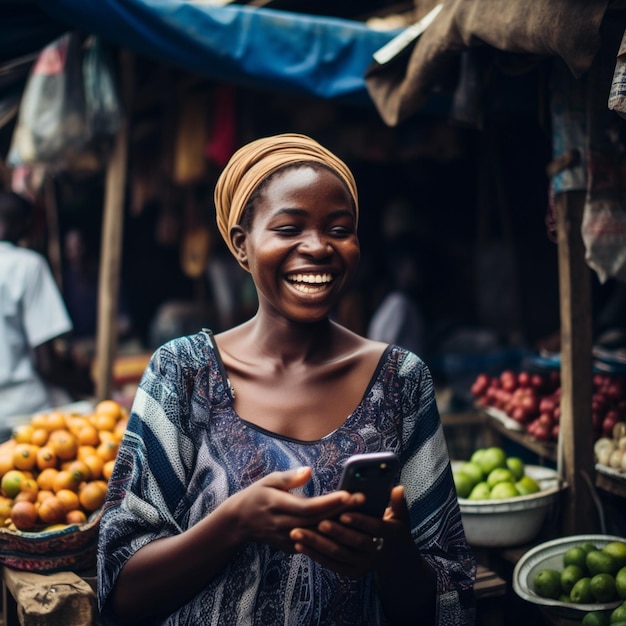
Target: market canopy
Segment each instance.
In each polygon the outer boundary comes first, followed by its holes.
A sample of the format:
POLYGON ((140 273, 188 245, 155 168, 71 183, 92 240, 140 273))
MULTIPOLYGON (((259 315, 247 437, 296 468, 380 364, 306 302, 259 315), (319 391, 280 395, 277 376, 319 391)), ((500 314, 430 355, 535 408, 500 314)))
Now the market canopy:
POLYGON ((108 41, 159 61, 175 65, 209 78, 246 87, 349 101, 369 101, 364 76, 374 52, 393 38, 399 31, 378 31, 359 21, 236 5, 218 6, 180 0, 99 0, 95 2, 80 0, 31 0, 31 2, 0 2, 0 63, 39 49, 67 30, 76 30, 98 35, 108 41))

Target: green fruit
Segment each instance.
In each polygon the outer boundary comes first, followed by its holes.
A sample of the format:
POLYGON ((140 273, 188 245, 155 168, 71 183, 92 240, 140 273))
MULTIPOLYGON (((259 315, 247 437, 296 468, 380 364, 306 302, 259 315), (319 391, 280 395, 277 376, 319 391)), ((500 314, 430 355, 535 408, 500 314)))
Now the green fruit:
POLYGON ((586 557, 586 566, 591 576, 601 573, 607 573, 614 575, 617 571, 618 567, 614 557, 602 550, 596 550, 588 553, 586 557))
POLYGON ((525 474, 520 480, 515 483, 520 495, 529 495, 540 491, 540 487, 536 480, 525 474))
POLYGON ((480 482, 473 488, 468 497, 468 499, 473 500, 486 500, 490 498, 491 491, 489 485, 485 482, 480 482))
POLYGON ((616 597, 616 588, 615 581, 612 575, 607 573, 600 573, 591 578, 590 586, 591 592, 596 602, 605 603, 613 601, 616 597))
POLYGON ((481 469, 476 463, 469 461, 466 461, 457 469, 473 479, 473 485, 477 484, 483 480, 483 474, 481 469))
POLYGON ((534 590, 537 595, 544 598, 557 599, 560 595, 561 590, 560 581, 560 572, 554 569, 546 568, 547 569, 540 570, 535 577, 533 583, 534 590))
POLYGON ((474 485, 472 479, 461 471, 453 471, 453 478, 455 486, 456 495, 460 498, 467 498, 471 491, 474 485))
POLYGON ((609 616, 605 612, 599 611, 590 611, 585 614, 582 621, 581 626, 609 626, 609 616))
POLYGON ((516 481, 520 481, 525 474, 525 464, 520 458, 516 457, 508 457, 506 460, 506 465, 513 475, 516 481))
POLYGON ((586 542, 587 543, 583 543, 581 547, 584 549, 586 553, 597 550, 597 546, 592 543, 586 542))
POLYGON ((490 499, 501 499, 512 498, 516 497, 520 495, 515 486, 513 482, 501 482, 496 484, 491 488, 491 492, 490 499))
POLYGON ((626 622, 626 601, 625 601, 613 610, 610 616, 610 624, 613 625, 620 622, 626 622))
POLYGON ((583 577, 575 583, 570 593, 570 598, 572 602, 580 604, 583 603, 590 603, 594 601, 590 586, 591 578, 587 577, 583 577))
POLYGON ((616 592, 619 598, 626 601, 626 566, 624 566, 615 574, 616 592))
POLYGON ((569 564, 561 571, 561 588, 563 592, 569 596, 570 593, 576 582, 585 576, 585 572, 579 565, 573 564, 569 564))
POLYGON ((490 472, 487 477, 487 483, 492 489, 495 485, 503 482, 514 483, 515 481, 514 477, 511 471, 506 468, 496 468, 490 472))
POLYGON ((503 449, 495 446, 484 449, 482 454, 476 462, 482 470, 485 475, 489 475, 490 472, 499 467, 506 468, 506 455, 503 449))
POLYGON ((561 602, 566 603, 570 603, 571 601, 570 596, 564 593, 561 593, 558 599, 561 602))
POLYGON ((586 556, 587 554, 584 549, 580 546, 575 546, 570 548, 564 553, 563 558, 563 564, 566 568, 569 565, 576 565, 580 567, 586 572, 586 556))
POLYGON ((612 541, 603 546, 602 550, 607 553, 611 555, 615 560, 617 564, 617 569, 621 569, 621 568, 626 566, 626 543, 619 541, 612 541))

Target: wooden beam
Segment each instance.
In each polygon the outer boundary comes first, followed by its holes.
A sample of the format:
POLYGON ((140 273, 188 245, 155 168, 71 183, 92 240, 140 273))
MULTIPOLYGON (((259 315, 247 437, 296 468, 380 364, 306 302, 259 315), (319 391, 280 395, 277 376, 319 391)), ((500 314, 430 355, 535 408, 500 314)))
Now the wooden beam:
POLYGON ((104 210, 100 260, 96 349, 96 399, 99 401, 110 397, 112 390, 113 363, 117 350, 117 327, 119 303, 119 291, 122 256, 122 247, 129 130, 133 79, 133 57, 131 51, 123 50, 120 55, 122 98, 124 113, 121 125, 115 138, 114 146, 109 159, 106 175, 104 210))
POLYGON ((590 270, 585 261, 585 251, 581 233, 581 226, 585 200, 585 191, 576 191, 559 194, 556 199, 561 333, 561 387, 562 391, 558 463, 561 473, 569 485, 564 495, 564 506, 562 524, 564 534, 578 534, 598 531, 598 516, 594 506, 592 489, 594 472, 593 455, 593 434, 591 416, 592 376, 592 332, 591 279, 590 270))

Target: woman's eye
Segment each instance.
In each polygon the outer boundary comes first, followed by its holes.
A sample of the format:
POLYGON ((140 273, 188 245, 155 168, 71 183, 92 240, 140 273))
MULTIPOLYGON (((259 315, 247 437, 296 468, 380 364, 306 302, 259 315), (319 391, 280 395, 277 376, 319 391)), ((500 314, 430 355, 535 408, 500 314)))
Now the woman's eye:
POLYGON ((341 226, 336 226, 331 229, 330 234, 335 237, 347 237, 353 234, 353 229, 347 227, 341 226))
POLYGON ((287 226, 282 226, 274 228, 273 230, 279 234, 284 235, 294 235, 299 233, 300 229, 294 226, 290 226, 286 225, 287 226))

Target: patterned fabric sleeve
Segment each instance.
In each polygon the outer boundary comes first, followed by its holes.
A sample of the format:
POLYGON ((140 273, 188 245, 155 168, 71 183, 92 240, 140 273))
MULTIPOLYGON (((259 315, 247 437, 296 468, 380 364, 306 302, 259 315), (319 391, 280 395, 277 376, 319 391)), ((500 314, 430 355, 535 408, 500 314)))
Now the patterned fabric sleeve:
POLYGON ((185 510, 186 475, 193 462, 194 448, 192 439, 181 426, 181 417, 188 400, 184 395, 189 386, 184 383, 186 371, 184 353, 175 354, 174 346, 184 346, 184 340, 176 340, 177 344, 169 344, 159 349, 153 356, 143 376, 134 401, 127 430, 119 451, 112 476, 101 522, 98 551, 98 604, 102 611, 123 566, 137 550, 155 539, 176 534, 182 530, 178 520, 185 510))
POLYGON ((414 539, 423 556, 436 571, 438 591, 437 624, 441 626, 461 626, 475 623, 473 587, 476 570, 475 560, 464 534, 459 506, 454 487, 446 443, 436 403, 432 378, 426 365, 414 354, 408 353, 399 373, 404 386, 402 395, 403 431, 402 447, 404 454, 401 481, 405 488, 414 539))

